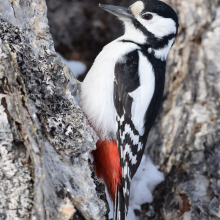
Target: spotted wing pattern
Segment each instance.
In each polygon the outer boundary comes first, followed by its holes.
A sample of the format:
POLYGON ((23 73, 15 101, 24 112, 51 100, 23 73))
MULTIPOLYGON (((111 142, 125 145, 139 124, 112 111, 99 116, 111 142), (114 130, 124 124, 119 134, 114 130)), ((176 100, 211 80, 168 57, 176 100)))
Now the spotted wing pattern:
POLYGON ((133 123, 131 117, 131 113, 133 98, 128 94, 137 89, 140 85, 138 70, 139 60, 138 50, 134 50, 126 55, 123 62, 118 62, 115 67, 114 93, 114 103, 117 114, 116 118, 117 124, 117 139, 120 156, 120 163, 122 170, 122 183, 124 200, 125 204, 125 214, 128 210, 129 201, 130 189, 130 183, 140 163, 143 154, 144 148, 144 137, 140 136, 133 123))

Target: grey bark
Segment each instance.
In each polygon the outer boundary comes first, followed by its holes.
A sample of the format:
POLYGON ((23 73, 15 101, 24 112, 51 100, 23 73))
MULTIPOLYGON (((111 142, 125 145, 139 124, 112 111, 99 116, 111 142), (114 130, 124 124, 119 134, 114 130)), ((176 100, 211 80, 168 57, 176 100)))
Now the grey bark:
MULTIPOLYGON (((94 150, 97 137, 94 131, 90 128, 82 111, 75 103, 68 89, 68 80, 66 76, 70 75, 70 69, 62 63, 56 55, 46 18, 47 8, 44 0, 20 0, 14 1, 6 0, 0 2, 0 105, 0 174, 1 178, 0 197, 0 219, 70 219, 78 211, 84 219, 104 219, 108 209, 105 203, 96 191, 96 186, 91 176, 91 170, 88 161, 88 151, 94 150)), ((77 88, 77 80, 74 84, 77 88)))
MULTIPOLYGON (((219 201, 220 183, 219 163, 220 159, 220 122, 219 118, 220 76, 220 2, 216 0, 166 0, 178 13, 180 25, 178 37, 168 57, 166 79, 166 85, 163 106, 159 116, 149 136, 146 154, 150 154, 154 162, 165 175, 165 181, 158 186, 154 194, 154 202, 150 204, 143 204, 141 212, 137 210, 135 212, 139 219, 190 219, 194 220, 209 219, 220 219, 219 201)), ((87 5, 87 1, 65 1, 64 5, 58 0, 56 1, 59 7, 52 7, 52 0, 47 0, 49 7, 49 20, 56 47, 67 57, 72 58, 77 50, 78 44, 83 45, 85 38, 80 41, 79 36, 64 26, 70 26, 72 21, 79 27, 79 22, 77 18, 79 13, 85 23, 81 23, 81 29, 89 30, 89 34, 80 36, 89 37, 90 43, 92 39, 101 39, 102 30, 108 42, 120 35, 116 31, 122 29, 115 26, 115 22, 110 20, 114 17, 87 5), (63 46, 63 38, 54 30, 61 28, 63 33, 71 32, 71 42, 63 46), (74 4, 77 4, 76 13, 68 13, 61 25, 58 20, 68 7, 74 4), (89 8, 93 8, 94 12, 89 20, 84 15, 89 8), (97 28, 97 21, 101 24, 97 28), (110 30, 113 35, 108 35, 110 30)), ((103 0, 103 3, 127 6, 135 1, 110 2, 103 0)), ((78 57, 84 60, 89 52, 87 48, 80 47, 80 51, 83 55, 78 57)), ((100 42, 95 45, 101 50, 100 42)), ((87 57, 87 64, 91 59, 87 57)))
MULTIPOLYGON (((108 208, 104 200, 99 199, 105 196, 97 192, 97 188, 104 188, 91 178, 91 171, 88 162, 88 152, 95 148, 96 135, 89 126, 81 110, 74 102, 68 90, 67 83, 72 74, 67 66, 61 63, 54 50, 53 42, 49 33, 46 15, 47 9, 44 0, 5 0, 0 2, 0 143, 0 219, 105 219, 108 208)), ((141 211, 135 211, 139 220, 154 219, 215 220, 220 218, 219 200, 220 196, 220 122, 219 118, 220 76, 220 3, 216 0, 167 0, 178 12, 180 23, 179 35, 170 53, 167 65, 166 84, 163 106, 159 116, 149 136, 148 144, 146 152, 165 175, 165 181, 156 188, 154 195, 154 202, 150 204, 143 204, 141 211)), ((118 35, 116 29, 110 34, 113 27, 110 17, 99 12, 101 17, 101 23, 91 2, 63 1, 68 9, 77 6, 73 12, 74 27, 82 27, 81 34, 71 30, 68 22, 71 22, 71 13, 66 12, 64 34, 71 33, 72 39, 68 37, 69 43, 65 46, 63 51, 66 57, 76 58, 80 56, 90 65, 96 54, 89 55, 88 46, 94 38, 97 41, 104 38, 97 46, 97 52, 109 41, 118 35), (89 40, 84 46, 77 48, 78 40, 82 39, 80 45, 89 40), (86 34, 87 27, 96 29, 86 34), (91 14, 92 18, 85 17, 91 14), (100 31, 98 35, 95 30, 100 31), (91 23, 89 27, 87 21, 91 23)), ((48 1, 51 30, 57 46, 61 52, 64 40, 58 28, 64 24, 56 19, 61 12, 61 0, 48 1)), ((77 90, 78 84, 75 79, 71 78, 72 82, 77 90)), ((130 1, 123 1, 121 5, 129 5, 130 1)), ((118 4, 110 1, 103 3, 118 4)))
POLYGON ((152 205, 146 205, 141 214, 141 219, 173 219, 212 220, 220 219, 220 168, 219 164, 220 158, 220 122, 219 118, 220 112, 219 104, 220 94, 220 5, 217 0, 210 1, 204 0, 189 0, 176 1, 170 0, 169 3, 174 6, 179 15, 180 23, 179 35, 174 46, 169 55, 166 77, 166 88, 162 111, 154 127, 149 136, 148 151, 155 162, 166 175, 165 181, 157 187, 154 197, 154 201, 152 205))

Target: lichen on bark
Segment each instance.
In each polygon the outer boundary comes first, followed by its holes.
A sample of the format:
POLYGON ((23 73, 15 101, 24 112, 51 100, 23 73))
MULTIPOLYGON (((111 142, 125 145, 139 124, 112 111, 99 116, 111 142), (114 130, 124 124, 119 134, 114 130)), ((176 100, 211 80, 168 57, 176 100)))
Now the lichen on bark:
MULTIPOLYGON (((219 198, 219 187, 220 175, 219 177, 220 144, 219 131, 220 133, 219 109, 219 98, 220 56, 219 44, 220 30, 220 6, 217 0, 211 2, 206 0, 178 1, 178 2, 170 0, 169 3, 173 5, 178 13, 180 24, 179 35, 169 55, 166 77, 166 85, 165 96, 161 113, 154 128, 149 136, 148 151, 155 162, 166 175, 165 180, 156 190, 152 206, 154 209, 154 215, 146 219, 199 219, 203 220, 208 219, 220 219, 219 198)), ((143 210, 142 217, 147 212, 143 210)))
MULTIPOLYGON (((31 0, 29 1, 8 1, 0 2, 0 37, 1 61, 0 65, 4 65, 1 69, 0 82, 1 112, 4 123, 0 124, 0 129, 8 122, 8 133, 2 133, 2 135, 10 137, 6 146, 3 137, 0 141, 2 145, 1 154, 1 163, 11 162, 10 166, 14 169, 10 176, 12 183, 22 177, 19 189, 16 184, 11 187, 17 196, 22 192, 20 188, 24 188, 23 197, 13 197, 11 209, 7 210, 7 202, 2 199, 2 213, 5 219, 70 219, 77 211, 86 219, 106 219, 107 210, 105 201, 98 197, 94 181, 91 177, 91 172, 88 157, 89 152, 95 149, 95 143, 98 137, 90 127, 82 111, 72 98, 68 88, 68 78, 70 69, 62 63, 55 53, 53 42, 48 29, 46 14, 47 9, 44 1, 31 0), (5 154, 4 147, 10 153, 7 158, 2 158, 5 154)), ((2 165, 2 185, 7 184, 8 179, 2 165)), ((77 86, 77 79, 74 84, 77 86)))
MULTIPOLYGON (((73 78, 69 68, 60 61, 55 52, 46 17, 47 8, 44 0, 5 0, 0 2, 0 136, 0 175, 1 179, 0 196, 0 219, 106 219, 108 208, 104 201, 103 186, 92 179, 90 166, 88 162, 88 153, 95 148, 97 136, 89 126, 83 113, 70 95, 67 84, 70 79, 76 91, 81 85, 73 78)), ((219 201, 220 186, 219 182, 220 138, 219 103, 220 89, 220 50, 219 46, 220 30, 220 3, 216 0, 183 0, 179 1, 167 0, 177 11, 180 21, 179 35, 169 55, 167 66, 165 95, 162 109, 156 123, 149 136, 147 152, 166 176, 165 180, 155 191, 153 204, 143 204, 141 213, 136 213, 138 219, 184 219, 203 220, 208 219, 215 220, 220 218, 219 201)), ((95 27, 100 31, 98 35, 93 31, 90 32, 91 36, 102 36, 103 29, 109 42, 111 37, 109 33, 111 22, 98 21, 95 12, 91 27, 95 27)), ((88 20, 87 15, 92 12, 86 4, 78 1, 76 10, 84 20, 88 20)), ((52 0, 52 10, 48 13, 52 20, 52 15, 57 16, 60 0, 52 0)), ((89 58, 87 62, 90 63, 95 54, 89 55, 88 48, 79 47, 83 54, 83 59, 89 58)), ((62 32, 58 32, 55 38, 57 42, 64 42, 59 38, 62 32)), ((52 25, 58 20, 54 18, 54 22, 49 22, 55 31, 57 27, 52 25)), ((65 7, 76 2, 65 1, 65 7)), ((95 48, 99 51, 104 41, 95 48)), ((79 37, 76 32, 76 40, 78 44, 79 37)), ((105 17, 104 12, 100 11, 101 16, 105 17)), ((74 39, 74 30, 70 34, 74 39)), ((67 24, 69 16, 65 17, 67 24)))

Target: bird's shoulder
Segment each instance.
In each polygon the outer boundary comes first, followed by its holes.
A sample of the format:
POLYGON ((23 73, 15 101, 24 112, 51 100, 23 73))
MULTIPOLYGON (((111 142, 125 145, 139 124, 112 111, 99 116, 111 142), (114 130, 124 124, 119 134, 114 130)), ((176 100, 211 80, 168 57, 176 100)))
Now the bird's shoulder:
POLYGON ((99 55, 101 57, 105 57, 105 55, 106 55, 117 58, 116 62, 117 61, 122 61, 122 58, 127 54, 139 48, 139 46, 138 45, 131 42, 126 42, 125 44, 122 40, 124 39, 121 37, 120 37, 104 46, 102 50, 99 55))
POLYGON ((139 67, 139 56, 138 49, 135 49, 125 54, 122 59, 117 62, 115 66, 115 79, 120 87, 123 87, 123 90, 128 93, 133 91, 138 88, 139 84, 140 86, 139 79, 138 69, 139 67))

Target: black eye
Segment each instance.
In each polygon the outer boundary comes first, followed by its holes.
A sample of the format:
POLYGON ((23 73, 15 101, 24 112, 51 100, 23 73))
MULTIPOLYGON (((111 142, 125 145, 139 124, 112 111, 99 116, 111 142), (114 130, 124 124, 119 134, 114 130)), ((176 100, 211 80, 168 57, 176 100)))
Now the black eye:
POLYGON ((143 17, 145 20, 151 20, 153 17, 153 15, 151 14, 144 14, 143 17))

